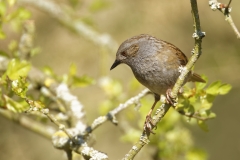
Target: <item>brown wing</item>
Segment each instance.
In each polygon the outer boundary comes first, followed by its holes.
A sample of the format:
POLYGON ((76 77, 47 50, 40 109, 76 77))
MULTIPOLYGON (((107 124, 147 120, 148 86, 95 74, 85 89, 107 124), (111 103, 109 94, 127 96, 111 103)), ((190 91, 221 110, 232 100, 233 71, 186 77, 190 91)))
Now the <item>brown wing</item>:
POLYGON ((166 44, 167 42, 168 47, 170 47, 172 51, 172 52, 176 54, 181 65, 184 66, 188 63, 188 60, 185 54, 178 48, 172 44, 168 42, 164 41, 166 44))

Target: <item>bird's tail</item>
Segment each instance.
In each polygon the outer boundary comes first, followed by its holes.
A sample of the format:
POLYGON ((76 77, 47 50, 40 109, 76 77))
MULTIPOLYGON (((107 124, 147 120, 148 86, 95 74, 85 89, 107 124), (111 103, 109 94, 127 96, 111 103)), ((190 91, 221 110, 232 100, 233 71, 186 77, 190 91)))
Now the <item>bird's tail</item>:
POLYGON ((206 83, 206 81, 205 80, 201 78, 201 76, 195 73, 192 73, 192 75, 189 80, 190 81, 195 82, 199 82, 206 83))

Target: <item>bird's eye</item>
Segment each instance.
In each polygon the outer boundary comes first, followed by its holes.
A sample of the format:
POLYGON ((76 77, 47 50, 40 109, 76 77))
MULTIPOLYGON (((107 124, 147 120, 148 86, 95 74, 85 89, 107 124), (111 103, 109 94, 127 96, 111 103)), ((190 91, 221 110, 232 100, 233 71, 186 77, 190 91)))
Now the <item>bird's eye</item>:
POLYGON ((127 57, 127 55, 126 51, 122 51, 124 52, 121 52, 121 55, 125 57, 127 57))

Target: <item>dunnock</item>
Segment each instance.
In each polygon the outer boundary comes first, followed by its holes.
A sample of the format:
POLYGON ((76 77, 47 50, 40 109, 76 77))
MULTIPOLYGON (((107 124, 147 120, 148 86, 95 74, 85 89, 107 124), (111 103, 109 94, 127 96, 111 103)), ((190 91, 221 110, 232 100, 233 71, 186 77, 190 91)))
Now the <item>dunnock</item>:
MULTIPOLYGON (((148 114, 147 113, 144 129, 151 132, 152 128, 151 118, 151 114, 156 104, 160 99, 160 95, 167 93, 167 102, 172 103, 169 93, 169 90, 171 90, 180 74, 180 69, 186 65, 188 61, 187 57, 185 55, 182 51, 172 44, 149 35, 145 34, 142 34, 128 39, 121 44, 117 52, 115 61, 111 67, 110 70, 114 69, 117 66, 122 63, 126 64, 132 69, 133 73, 138 81, 143 85, 148 88, 154 93, 155 100, 148 114)), ((189 72, 184 84, 189 81, 198 82, 205 82, 199 75, 191 72, 189 72)))

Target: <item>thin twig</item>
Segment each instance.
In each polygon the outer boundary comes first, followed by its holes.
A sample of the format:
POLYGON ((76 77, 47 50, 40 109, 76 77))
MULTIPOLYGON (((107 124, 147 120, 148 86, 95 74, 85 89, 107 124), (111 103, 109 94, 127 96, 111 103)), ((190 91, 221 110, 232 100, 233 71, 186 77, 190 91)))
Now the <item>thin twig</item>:
POLYGON ((198 112, 194 113, 187 113, 181 110, 177 112, 179 112, 179 113, 185 116, 190 118, 194 118, 198 120, 205 121, 209 119, 215 118, 213 117, 201 117, 198 112))
POLYGON ((93 123, 87 128, 85 133, 83 134, 85 135, 91 132, 101 125, 105 122, 109 120, 114 124, 116 125, 118 123, 115 117, 118 113, 130 106, 134 104, 136 104, 140 102, 138 101, 146 95, 146 94, 150 92, 148 89, 145 89, 142 91, 137 95, 131 98, 125 102, 126 103, 121 104, 117 107, 111 111, 105 116, 101 116, 95 119, 93 123))
POLYGON ((232 1, 232 0, 229 1, 228 5, 224 5, 223 3, 220 3, 216 0, 209 0, 209 4, 210 8, 214 11, 218 9, 218 10, 224 14, 225 18, 225 19, 230 25, 235 33, 237 37, 237 39, 240 39, 240 33, 233 20, 230 14, 230 13, 232 9, 231 10, 230 5, 232 1))
POLYGON ((38 103, 38 102, 30 100, 31 99, 26 99, 26 101, 29 105, 30 107, 28 111, 26 112, 38 111, 42 113, 48 117, 54 124, 58 126, 59 130, 63 131, 68 137, 67 139, 63 136, 65 135, 53 135, 53 143, 56 148, 66 150, 67 148, 67 153, 71 151, 68 150, 70 149, 80 154, 85 157, 88 157, 89 159, 93 158, 92 159, 104 160, 108 159, 108 156, 107 155, 96 150, 91 147, 88 146, 84 138, 84 137, 76 135, 79 134, 76 132, 74 136, 71 130, 66 128, 64 124, 60 123, 51 113, 50 115, 49 109, 43 108, 38 103), (62 139, 66 139, 66 141, 62 141, 62 139), (67 140, 70 139, 71 141, 67 140))

